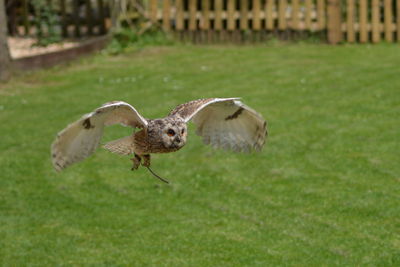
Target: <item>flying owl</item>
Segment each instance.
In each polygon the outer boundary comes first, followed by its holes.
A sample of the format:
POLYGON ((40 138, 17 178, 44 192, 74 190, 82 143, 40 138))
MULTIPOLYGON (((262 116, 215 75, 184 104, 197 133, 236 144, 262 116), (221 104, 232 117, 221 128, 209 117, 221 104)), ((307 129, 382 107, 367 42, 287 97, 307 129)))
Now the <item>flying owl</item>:
POLYGON ((150 154, 174 152, 182 148, 187 143, 187 124, 191 119, 197 127, 196 133, 201 136, 205 144, 210 144, 214 147, 239 152, 260 151, 264 145, 267 134, 266 122, 260 114, 244 104, 237 98, 209 98, 207 99, 200 99, 179 105, 169 113, 166 117, 157 119, 147 119, 141 116, 135 108, 126 102, 118 101, 109 102, 100 107, 68 126, 58 134, 51 147, 52 162, 55 169, 59 171, 74 163, 81 161, 93 153, 100 143, 104 127, 109 125, 120 124, 134 128, 133 134, 105 144, 104 148, 114 153, 125 155, 134 154, 132 171, 142 165, 150 168, 150 154))

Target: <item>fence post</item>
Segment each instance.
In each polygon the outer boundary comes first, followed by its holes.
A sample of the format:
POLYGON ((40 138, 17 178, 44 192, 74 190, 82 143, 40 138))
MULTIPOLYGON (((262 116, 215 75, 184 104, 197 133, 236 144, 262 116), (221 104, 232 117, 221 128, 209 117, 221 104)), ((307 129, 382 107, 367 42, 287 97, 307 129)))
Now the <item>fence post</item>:
POLYGON ((30 23, 28 17, 29 17, 28 4, 28 0, 24 0, 22 3, 22 14, 24 27, 25 33, 24 31, 25 36, 28 36, 30 33, 30 23))
POLYGON ((111 10, 111 28, 113 32, 118 32, 119 29, 120 31, 121 24, 120 24, 121 6, 121 1, 119 0, 115 0, 110 2, 109 6, 111 10))
POLYGON ((66 5, 65 0, 61 0, 60 3, 60 10, 61 28, 62 35, 64 38, 68 37, 68 24, 66 12, 66 5))
POLYGON ((341 20, 341 0, 328 0, 327 14, 328 20, 327 28, 328 32, 328 42, 331 44, 336 44, 342 41, 341 20))
POLYGON ((80 22, 79 6, 79 2, 78 0, 74 0, 72 3, 73 16, 74 24, 74 34, 77 38, 81 37, 80 22))
POLYGON ((99 28, 100 34, 104 34, 106 33, 105 16, 105 9, 103 0, 97 0, 98 6, 98 12, 99 28))
POLYGON ((86 14, 87 31, 88 35, 93 35, 93 16, 92 9, 91 0, 86 0, 86 6, 85 4, 86 14))

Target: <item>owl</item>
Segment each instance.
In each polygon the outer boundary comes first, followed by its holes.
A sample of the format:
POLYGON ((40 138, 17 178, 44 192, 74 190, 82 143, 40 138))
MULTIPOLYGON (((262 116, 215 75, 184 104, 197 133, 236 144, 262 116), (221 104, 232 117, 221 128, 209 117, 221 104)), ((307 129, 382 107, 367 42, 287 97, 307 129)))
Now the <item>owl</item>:
POLYGON ((195 100, 179 105, 169 113, 166 117, 157 119, 147 119, 141 116, 135 108, 126 102, 118 101, 108 102, 95 110, 69 125, 58 134, 51 147, 52 162, 55 169, 59 171, 90 156, 99 145, 105 126, 120 124, 134 128, 133 134, 107 143, 103 147, 111 152, 123 155, 133 155, 133 162, 132 171, 141 166, 150 167, 150 154, 174 152, 180 149, 186 144, 188 133, 187 123, 192 120, 197 127, 196 133, 201 136, 205 144, 209 144, 216 148, 241 152, 260 151, 264 145, 267 134, 267 123, 259 113, 244 104, 237 98, 209 98, 195 100))

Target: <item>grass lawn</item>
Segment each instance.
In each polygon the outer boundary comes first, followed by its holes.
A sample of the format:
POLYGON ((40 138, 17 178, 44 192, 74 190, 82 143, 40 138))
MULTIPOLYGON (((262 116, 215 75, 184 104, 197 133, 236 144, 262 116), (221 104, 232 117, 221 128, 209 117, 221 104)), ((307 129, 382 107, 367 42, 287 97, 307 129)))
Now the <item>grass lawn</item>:
MULTIPOLYGON (((400 47, 395 45, 336 46, 295 44, 263 46, 179 46, 146 48, 138 52, 116 56, 97 55, 68 65, 16 77, 0 90, 0 264, 7 266, 91 265, 96 266, 255 266, 298 265, 302 266, 347 265, 400 266, 400 47), (177 153, 154 155, 152 159, 153 170, 172 181, 171 186, 159 182, 144 168, 132 173, 130 158, 114 155, 102 149, 86 160, 57 174, 51 166, 50 146, 57 132, 82 115, 110 100, 122 100, 130 103, 147 118, 162 117, 178 104, 198 98, 242 96, 244 102, 264 115, 268 122, 270 135, 262 153, 246 155, 214 150, 202 144, 193 127, 187 145, 177 153)), ((106 130, 103 142, 128 135, 131 129, 113 125, 106 130)))

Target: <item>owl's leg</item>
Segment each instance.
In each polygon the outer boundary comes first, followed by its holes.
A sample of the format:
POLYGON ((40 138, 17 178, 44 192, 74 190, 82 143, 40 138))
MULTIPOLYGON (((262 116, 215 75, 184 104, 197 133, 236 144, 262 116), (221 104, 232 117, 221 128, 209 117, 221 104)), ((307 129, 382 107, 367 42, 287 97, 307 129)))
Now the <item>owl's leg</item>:
POLYGON ((133 161, 133 165, 131 169, 131 170, 135 170, 138 169, 138 168, 140 165, 142 158, 138 155, 135 153, 134 156, 134 158, 130 159, 133 161))
POLYGON ((146 167, 150 167, 150 161, 151 157, 150 159, 150 154, 147 154, 143 155, 144 162, 141 164, 146 167))

